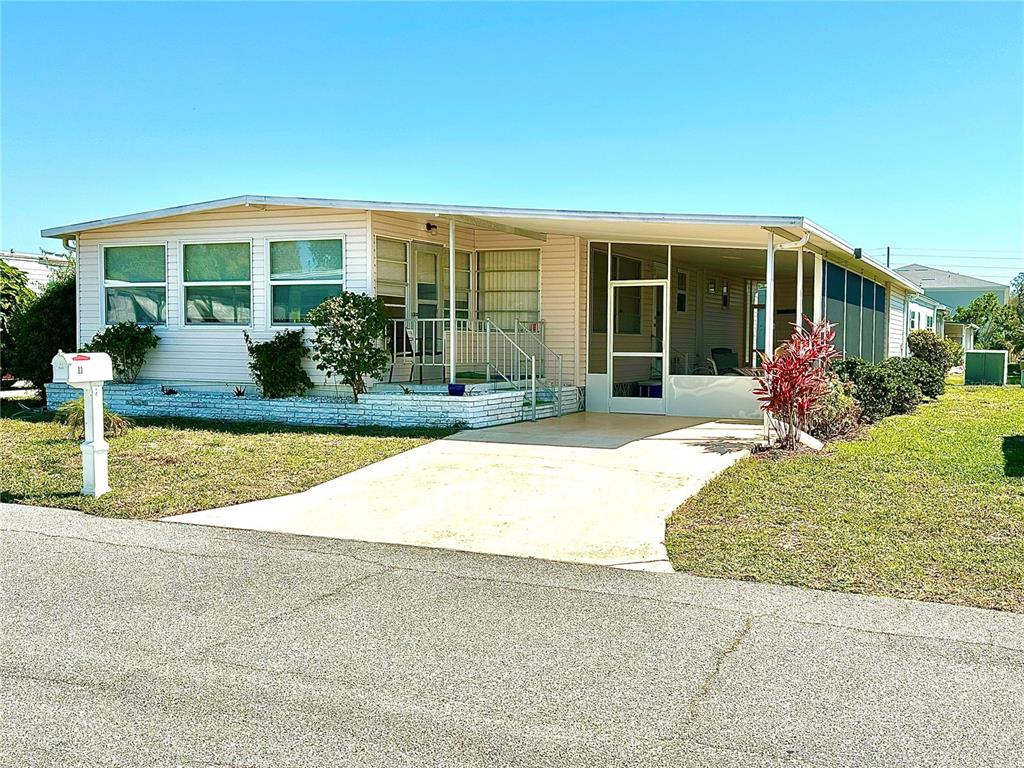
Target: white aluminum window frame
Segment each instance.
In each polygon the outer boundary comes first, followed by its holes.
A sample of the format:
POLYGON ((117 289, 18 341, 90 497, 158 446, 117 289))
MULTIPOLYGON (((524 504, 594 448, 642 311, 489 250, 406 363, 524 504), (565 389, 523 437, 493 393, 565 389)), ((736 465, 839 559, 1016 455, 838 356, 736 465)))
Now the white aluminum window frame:
MULTIPOLYGON (((526 246, 528 247, 511 247, 478 249, 472 253, 470 265, 470 317, 489 319, 482 307, 484 297, 501 294, 522 294, 535 293, 537 298, 536 317, 531 322, 540 322, 542 318, 542 270, 543 252, 540 247, 526 246), (506 253, 512 251, 537 251, 537 266, 535 271, 537 279, 536 291, 512 290, 484 290, 480 287, 481 283, 480 276, 481 272, 498 274, 533 273, 535 270, 515 269, 496 270, 480 268, 483 261, 480 256, 490 253, 506 253)), ((510 314, 518 310, 491 310, 505 314, 510 314)), ((514 330, 514 327, 503 330, 514 330)))
POLYGON ((689 314, 692 310, 691 302, 689 300, 689 292, 688 287, 690 276, 689 270, 680 269, 676 268, 676 285, 675 296, 676 300, 673 304, 672 310, 678 314, 689 314), (684 298, 685 309, 681 311, 678 308, 678 298, 681 294, 684 298))
MULTIPOLYGON (((273 290, 276 285, 341 285, 342 292, 347 290, 346 278, 347 274, 348 247, 345 234, 339 233, 335 234, 264 238, 264 267, 266 278, 266 287, 265 305, 266 309, 265 324, 266 329, 291 329, 311 327, 309 323, 295 322, 273 322, 273 290), (271 265, 271 244, 281 242, 299 242, 313 240, 339 240, 342 244, 342 272, 340 280, 276 280, 272 278, 271 265)), ((240 241, 228 240, 223 242, 242 242, 240 241)), ((250 249, 250 262, 252 257, 250 249)))
POLYGON ((255 314, 253 286, 253 256, 254 238, 227 237, 227 238, 194 239, 178 241, 178 259, 180 302, 180 326, 186 328, 255 328, 255 314), (246 243, 249 247, 249 281, 185 281, 185 247, 191 245, 231 244, 232 243, 246 243), (249 286, 250 301, 249 306, 250 323, 189 323, 187 316, 187 288, 192 287, 209 287, 240 286, 249 286))
POLYGON ((107 317, 107 303, 106 288, 157 287, 164 287, 164 301, 165 315, 163 323, 151 324, 146 326, 158 329, 166 329, 168 325, 169 304, 168 299, 168 261, 169 243, 165 241, 130 241, 128 242, 118 242, 98 243, 99 257, 98 261, 99 281, 102 291, 100 303, 100 325, 105 328, 110 326, 107 317), (164 280, 160 282, 134 282, 115 280, 107 280, 105 273, 105 250, 109 248, 130 247, 157 247, 164 247, 164 280))
MULTIPOLYGON (((411 274, 413 257, 412 252, 412 241, 375 234, 373 243, 374 263, 374 272, 376 279, 374 291, 377 298, 381 298, 385 305, 394 307, 398 305, 388 303, 388 299, 397 298, 392 296, 381 296, 379 288, 381 281, 379 274, 379 261, 381 260, 378 249, 378 243, 382 240, 403 246, 405 254, 404 308, 404 319, 411 319, 413 315, 411 292, 411 274)), ((383 280, 387 283, 397 285, 396 281, 390 280, 383 280)), ((346 271, 344 267, 344 249, 343 252, 343 278, 346 271)), ((390 263, 400 263, 389 259, 384 259, 390 263)))

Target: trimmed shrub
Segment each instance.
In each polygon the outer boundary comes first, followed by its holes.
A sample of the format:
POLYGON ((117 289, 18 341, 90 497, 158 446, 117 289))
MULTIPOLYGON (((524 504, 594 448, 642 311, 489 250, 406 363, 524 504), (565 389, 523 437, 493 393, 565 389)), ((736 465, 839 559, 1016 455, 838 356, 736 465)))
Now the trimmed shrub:
POLYGON ((301 329, 278 332, 271 340, 264 342, 254 342, 247 332, 243 333, 250 358, 249 369, 264 398, 280 398, 303 395, 313 384, 301 363, 309 352, 301 329))
POLYGON ((390 357, 382 342, 388 326, 388 320, 382 299, 346 291, 337 296, 329 298, 309 312, 308 321, 316 328, 317 334, 313 342, 313 359, 326 376, 351 387, 355 399, 366 390, 364 378, 381 378, 387 369, 390 357))
POLYGON ((890 415, 911 413, 921 400, 922 393, 920 388, 904 366, 877 363, 864 366, 859 372, 855 383, 854 394, 863 411, 864 418, 869 421, 877 421, 890 415))
POLYGON ((910 332, 907 338, 908 347, 913 357, 922 360, 936 368, 944 376, 952 366, 952 362, 949 348, 945 341, 930 330, 924 329, 919 329, 910 332))
POLYGON ((869 364, 864 358, 853 356, 848 356, 834 361, 830 366, 830 371, 832 375, 840 381, 846 383, 853 383, 856 379, 859 371, 869 364))
POLYGON ((4 353, 4 366, 14 377, 29 381, 42 389, 42 385, 52 380, 51 359, 60 350, 70 351, 76 349, 76 327, 75 316, 76 284, 73 268, 64 268, 46 286, 40 296, 15 313, 11 320, 8 339, 10 348, 5 344, 4 353))
POLYGON ((837 379, 832 379, 828 390, 818 401, 810 413, 807 423, 807 431, 812 435, 822 440, 831 440, 848 434, 855 430, 862 417, 862 410, 856 401, 847 391, 847 386, 837 379))
POLYGON ((964 365, 964 350, 961 344, 949 338, 943 338, 943 342, 947 347, 949 355, 951 367, 959 367, 964 365))
POLYGON ((131 322, 122 322, 110 326, 94 336, 91 342, 85 346, 85 350, 110 354, 113 369, 114 381, 122 383, 135 383, 149 350, 157 346, 159 339, 150 326, 141 326, 131 322))
MULTIPOLYGON (((56 421, 67 427, 73 437, 84 440, 85 432, 85 419, 84 396, 77 399, 66 402, 59 406, 56 413, 56 421)), ((104 408, 104 433, 106 437, 117 437, 121 436, 134 426, 134 422, 130 419, 117 413, 104 408)))
POLYGON ((908 358, 892 357, 884 361, 882 365, 887 366, 913 381, 921 391, 923 397, 934 399, 945 392, 945 374, 939 369, 920 358, 912 357, 908 358))

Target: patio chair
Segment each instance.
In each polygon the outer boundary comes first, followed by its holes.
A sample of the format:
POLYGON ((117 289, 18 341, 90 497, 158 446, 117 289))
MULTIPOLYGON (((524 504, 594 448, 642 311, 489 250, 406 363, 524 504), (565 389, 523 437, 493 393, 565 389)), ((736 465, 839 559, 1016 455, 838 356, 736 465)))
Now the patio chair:
POLYGON ((711 349, 711 357, 719 375, 737 375, 736 369, 740 364, 738 354, 729 348, 717 347, 711 349))
POLYGON ((707 358, 702 360, 698 360, 693 367, 692 375, 705 375, 718 376, 718 370, 714 360, 710 358, 707 358))

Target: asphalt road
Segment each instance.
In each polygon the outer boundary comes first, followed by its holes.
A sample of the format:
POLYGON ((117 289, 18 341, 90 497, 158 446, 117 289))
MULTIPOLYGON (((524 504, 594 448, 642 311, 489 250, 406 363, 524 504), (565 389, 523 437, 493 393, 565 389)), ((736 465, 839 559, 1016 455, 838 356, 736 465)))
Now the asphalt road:
POLYGON ((106 521, 75 513, 0 505, 0 704, 0 758, 5 766, 444 766, 1024 766, 1024 616, 942 606, 570 564, 149 522, 106 521))

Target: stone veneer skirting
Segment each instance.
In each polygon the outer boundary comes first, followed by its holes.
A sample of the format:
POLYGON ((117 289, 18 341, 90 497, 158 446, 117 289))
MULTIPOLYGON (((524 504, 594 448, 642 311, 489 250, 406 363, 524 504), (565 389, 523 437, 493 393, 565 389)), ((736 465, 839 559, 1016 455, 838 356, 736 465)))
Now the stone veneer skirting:
MULTIPOLYGON (((357 404, 349 397, 312 396, 277 399, 265 399, 251 395, 236 398, 232 393, 183 388, 173 395, 164 395, 157 384, 106 384, 104 388, 104 407, 125 416, 190 418, 225 421, 264 422, 316 426, 462 427, 479 428, 529 420, 532 414, 523 392, 506 390, 477 393, 456 397, 440 394, 369 393, 361 395, 357 404)), ((54 409, 63 403, 81 397, 81 391, 62 383, 46 384, 47 409, 54 409)), ((563 414, 580 408, 580 396, 575 386, 562 389, 563 414)), ((537 418, 556 416, 554 402, 538 402, 537 418)))

